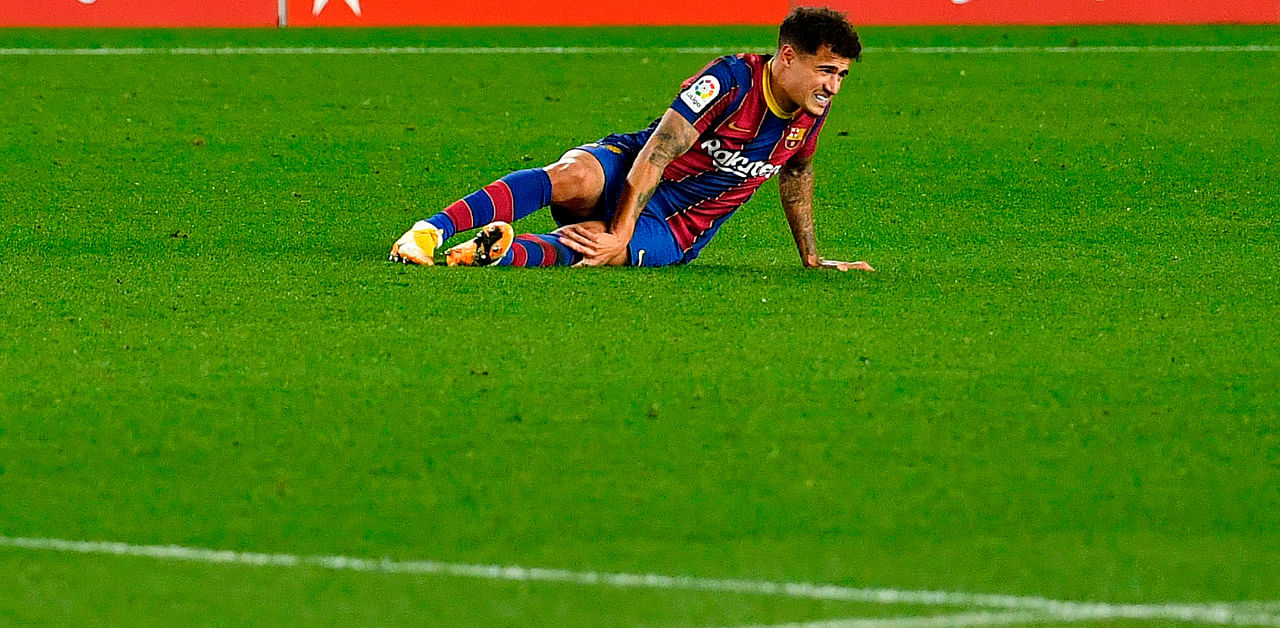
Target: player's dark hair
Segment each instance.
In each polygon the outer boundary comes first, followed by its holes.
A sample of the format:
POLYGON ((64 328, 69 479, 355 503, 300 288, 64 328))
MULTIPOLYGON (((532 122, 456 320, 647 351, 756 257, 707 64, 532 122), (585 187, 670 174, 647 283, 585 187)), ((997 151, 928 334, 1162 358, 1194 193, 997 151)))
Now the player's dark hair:
POLYGON ((853 27, 844 14, 828 8, 800 6, 791 10, 782 23, 779 30, 779 47, 787 43, 802 54, 813 55, 824 45, 830 46, 833 54, 860 62, 862 47, 858 36, 853 27))

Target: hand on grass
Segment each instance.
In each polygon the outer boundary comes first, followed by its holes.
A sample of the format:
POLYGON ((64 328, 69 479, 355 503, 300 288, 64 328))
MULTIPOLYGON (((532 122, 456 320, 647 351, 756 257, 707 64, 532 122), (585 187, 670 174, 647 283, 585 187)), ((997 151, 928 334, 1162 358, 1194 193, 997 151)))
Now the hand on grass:
POLYGON ((557 231, 560 241, 567 247, 583 256, 584 258, 574 266, 591 266, 620 265, 625 258, 627 243, 610 232, 592 229, 582 224, 565 226, 557 231))
POLYGON ((870 272, 875 272, 874 268, 864 261, 849 262, 821 259, 819 261, 819 267, 836 269, 842 272, 846 272, 850 270, 858 270, 870 272))

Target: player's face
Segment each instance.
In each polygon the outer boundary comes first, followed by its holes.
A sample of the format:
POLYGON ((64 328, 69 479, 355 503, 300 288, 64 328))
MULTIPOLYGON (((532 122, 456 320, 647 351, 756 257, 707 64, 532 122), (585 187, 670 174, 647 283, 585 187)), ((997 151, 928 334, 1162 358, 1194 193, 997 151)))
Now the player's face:
POLYGON ((784 70, 779 82, 794 104, 814 115, 820 115, 825 111, 833 97, 840 92, 843 79, 849 74, 850 59, 832 53, 831 47, 823 45, 815 54, 809 55, 798 52, 788 46, 784 47, 779 56, 783 61, 784 70))

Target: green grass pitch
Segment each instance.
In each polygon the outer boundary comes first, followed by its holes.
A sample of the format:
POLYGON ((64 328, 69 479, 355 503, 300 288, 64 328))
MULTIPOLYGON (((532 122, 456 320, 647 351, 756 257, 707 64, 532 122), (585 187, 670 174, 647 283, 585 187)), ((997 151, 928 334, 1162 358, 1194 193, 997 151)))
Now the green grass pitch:
MULTIPOLYGON (((0 535, 237 550, 1001 594, 1136 604, 1280 600, 1280 206, 1279 53, 1164 51, 915 55, 908 46, 1090 46, 1277 45, 1277 27, 864 29, 870 51, 845 83, 819 145, 816 214, 820 251, 833 258, 869 260, 876 274, 802 271, 770 182, 692 265, 670 269, 550 270, 415 268, 386 263, 389 244, 414 221, 510 170, 545 164, 575 144, 644 126, 670 102, 677 84, 715 55, 675 52, 677 46, 769 47, 770 29, 265 31, 0 31, 0 47, 339 46, 640 46, 640 51, 579 54, 0 56, 0 270, 0 535)), ((0 624, 726 626, 936 614, 954 609, 435 576, 193 563, 0 547, 0 624)), ((518 225, 528 232, 552 227, 545 213, 518 225)))

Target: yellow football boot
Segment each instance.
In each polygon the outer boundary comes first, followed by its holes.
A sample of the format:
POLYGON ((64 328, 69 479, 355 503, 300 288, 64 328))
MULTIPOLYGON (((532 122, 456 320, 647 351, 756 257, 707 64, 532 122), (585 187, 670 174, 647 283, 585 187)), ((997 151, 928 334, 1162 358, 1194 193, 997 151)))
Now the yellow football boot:
POLYGON ((389 256, 389 261, 428 266, 434 265, 433 255, 438 247, 442 244, 444 234, 441 230, 425 221, 419 221, 394 243, 389 256))

